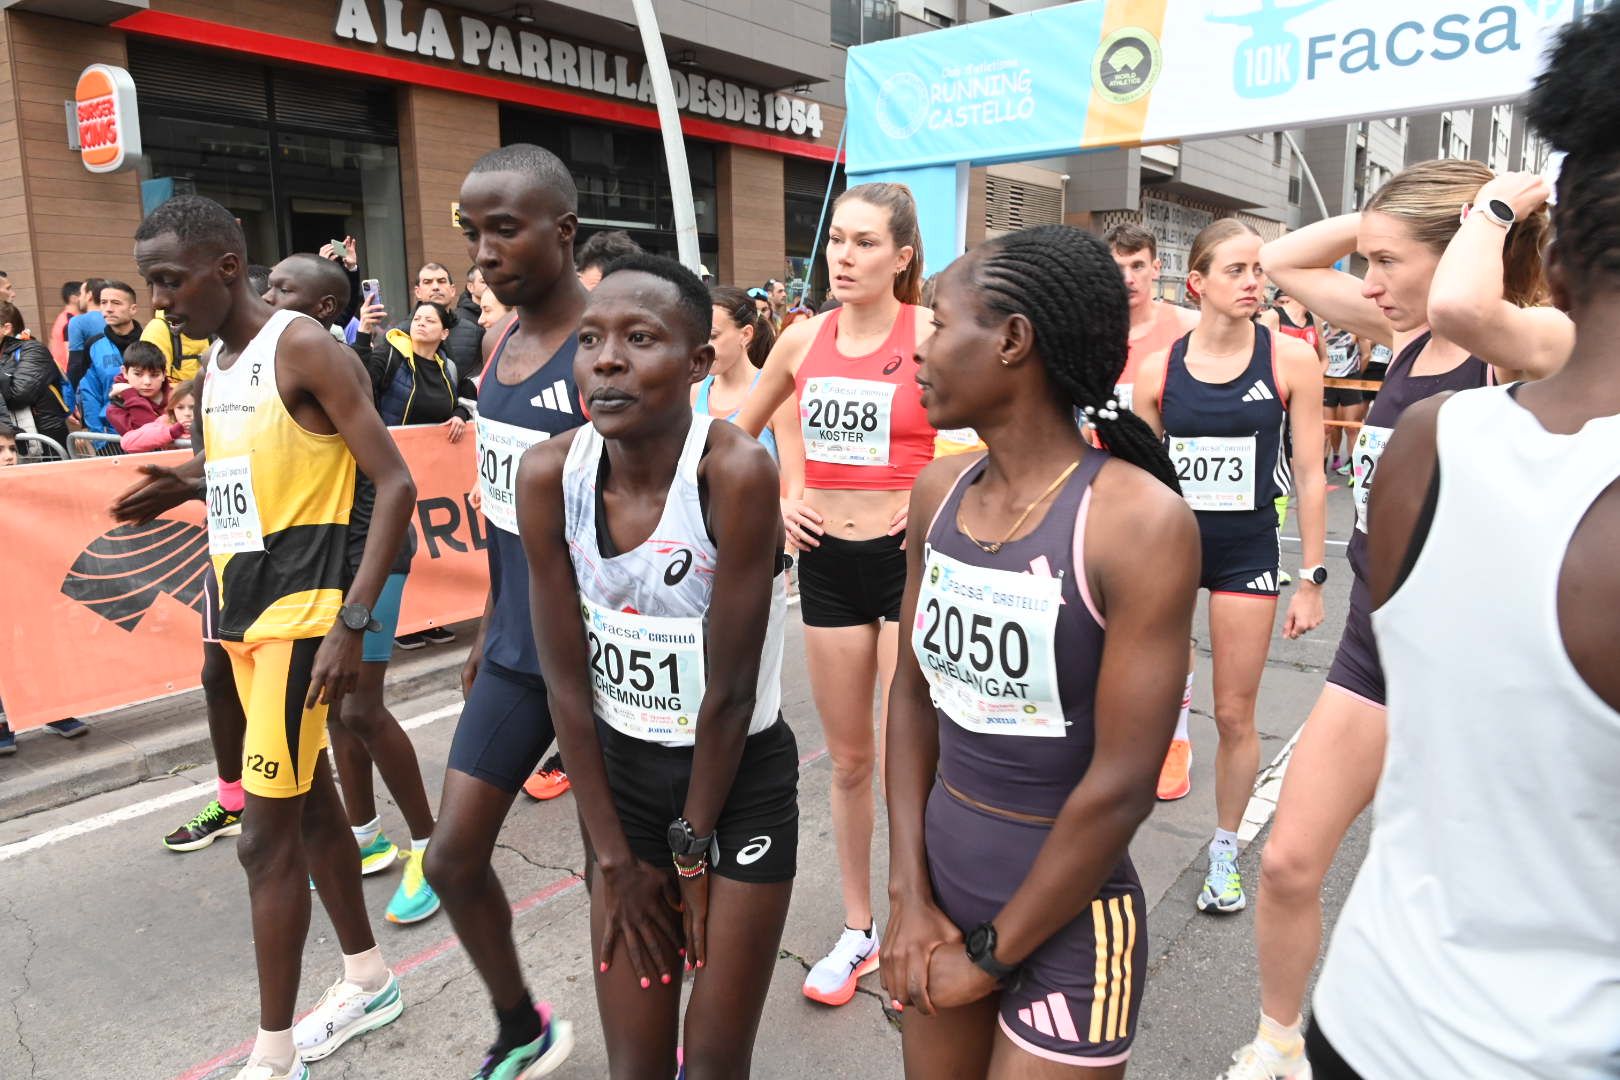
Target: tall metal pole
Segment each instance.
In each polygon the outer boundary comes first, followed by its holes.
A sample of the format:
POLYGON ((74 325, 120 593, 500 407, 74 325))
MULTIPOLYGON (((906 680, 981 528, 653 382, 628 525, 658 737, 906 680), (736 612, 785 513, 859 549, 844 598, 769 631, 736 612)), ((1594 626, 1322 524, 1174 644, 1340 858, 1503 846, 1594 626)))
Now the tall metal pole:
POLYGON ((671 195, 679 261, 696 274, 700 265, 696 218, 688 165, 670 73, 652 0, 631 0, 651 77, 659 119, 671 195))

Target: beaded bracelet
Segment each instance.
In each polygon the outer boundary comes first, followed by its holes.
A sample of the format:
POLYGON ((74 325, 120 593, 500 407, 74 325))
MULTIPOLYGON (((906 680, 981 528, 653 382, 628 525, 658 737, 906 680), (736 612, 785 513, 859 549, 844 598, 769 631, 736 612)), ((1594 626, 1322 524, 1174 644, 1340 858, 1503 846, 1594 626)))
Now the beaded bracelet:
POLYGON ((672 862, 679 877, 686 879, 696 878, 704 875, 708 867, 707 857, 700 858, 697 863, 689 867, 680 863, 678 859, 672 855, 672 862))

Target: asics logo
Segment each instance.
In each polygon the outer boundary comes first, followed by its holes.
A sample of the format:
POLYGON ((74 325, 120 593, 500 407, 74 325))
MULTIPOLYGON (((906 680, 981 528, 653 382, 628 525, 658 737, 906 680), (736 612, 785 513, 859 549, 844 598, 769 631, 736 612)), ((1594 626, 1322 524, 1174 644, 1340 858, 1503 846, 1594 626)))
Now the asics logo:
POLYGON ((737 852, 736 859, 740 865, 750 865, 756 862, 770 850, 771 844, 771 838, 765 834, 750 839, 749 843, 737 852))
POLYGON ((693 553, 689 548, 679 552, 666 570, 664 576, 665 585, 673 586, 682 581, 689 571, 693 562, 693 553))
POLYGON ((890 362, 888 362, 882 370, 882 374, 886 375, 892 375, 898 370, 903 362, 903 358, 899 356, 895 356, 890 362))

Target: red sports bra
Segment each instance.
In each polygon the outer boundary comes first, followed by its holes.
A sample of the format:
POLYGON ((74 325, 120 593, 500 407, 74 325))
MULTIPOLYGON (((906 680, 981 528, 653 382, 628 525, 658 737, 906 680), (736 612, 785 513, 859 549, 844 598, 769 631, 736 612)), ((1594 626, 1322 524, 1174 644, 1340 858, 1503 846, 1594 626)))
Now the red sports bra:
POLYGON ((862 357, 846 357, 837 348, 837 329, 842 309, 835 309, 824 322, 800 367, 795 379, 806 460, 806 487, 830 490, 908 490, 923 467, 933 460, 936 430, 928 423, 915 379, 915 306, 903 304, 889 336, 877 350, 862 357))

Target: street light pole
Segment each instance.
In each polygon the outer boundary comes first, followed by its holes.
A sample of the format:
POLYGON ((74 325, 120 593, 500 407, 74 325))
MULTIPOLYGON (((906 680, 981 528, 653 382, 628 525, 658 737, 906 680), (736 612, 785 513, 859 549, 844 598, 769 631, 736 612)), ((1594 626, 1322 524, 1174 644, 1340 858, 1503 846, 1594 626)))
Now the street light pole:
POLYGON ((652 82, 659 119, 671 195, 679 261, 696 274, 700 265, 695 209, 685 148, 668 64, 652 0, 631 0, 652 82))

